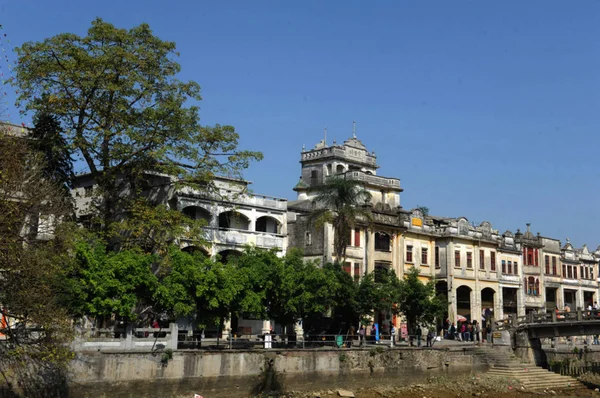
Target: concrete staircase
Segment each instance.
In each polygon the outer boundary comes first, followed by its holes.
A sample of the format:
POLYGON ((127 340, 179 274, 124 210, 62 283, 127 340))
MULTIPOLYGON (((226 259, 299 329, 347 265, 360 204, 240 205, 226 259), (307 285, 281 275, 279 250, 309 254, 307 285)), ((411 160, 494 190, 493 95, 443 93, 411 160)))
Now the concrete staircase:
POLYGON ((574 378, 560 375, 542 368, 534 364, 525 362, 511 353, 490 347, 477 348, 477 352, 485 357, 491 368, 486 374, 488 376, 503 378, 509 380, 516 380, 527 390, 548 390, 571 391, 589 391, 584 385, 574 378))

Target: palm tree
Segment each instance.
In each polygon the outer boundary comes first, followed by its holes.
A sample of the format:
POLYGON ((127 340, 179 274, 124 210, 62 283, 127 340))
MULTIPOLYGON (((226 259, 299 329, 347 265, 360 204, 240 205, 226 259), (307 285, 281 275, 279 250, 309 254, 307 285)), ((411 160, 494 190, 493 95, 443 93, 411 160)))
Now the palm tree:
POLYGON ((363 206, 371 200, 371 194, 365 190, 363 186, 360 182, 346 179, 345 177, 335 176, 327 179, 324 184, 311 188, 310 191, 317 193, 313 201, 318 205, 317 209, 313 212, 312 217, 317 220, 317 224, 322 225, 329 223, 333 224, 334 236, 334 254, 337 262, 341 264, 345 263, 346 253, 346 249, 350 242, 350 237, 351 229, 356 225, 357 221, 368 222, 371 220, 371 213, 363 206))

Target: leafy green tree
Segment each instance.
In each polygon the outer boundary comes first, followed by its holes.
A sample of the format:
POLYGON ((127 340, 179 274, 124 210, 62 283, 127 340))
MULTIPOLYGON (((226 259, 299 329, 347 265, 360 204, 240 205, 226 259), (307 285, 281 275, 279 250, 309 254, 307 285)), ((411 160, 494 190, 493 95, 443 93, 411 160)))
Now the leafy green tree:
POLYGON ((158 281, 152 270, 152 265, 156 260, 155 256, 134 249, 117 252, 107 252, 102 241, 91 242, 82 240, 77 243, 72 267, 63 285, 63 290, 61 295, 74 315, 89 315, 105 320, 114 315, 124 320, 131 321, 138 319, 139 315, 147 312, 151 312, 153 308, 153 297, 158 281))
MULTIPOLYGON (((322 268, 327 278, 331 278, 335 284, 336 288, 331 290, 333 304, 331 306, 331 318, 332 323, 328 326, 329 331, 337 333, 340 330, 345 330, 352 325, 357 325, 360 319, 359 301, 358 294, 359 282, 342 269, 341 263, 328 263, 322 268)), ((315 323, 319 323, 321 330, 325 323, 325 319, 315 319, 315 323)))
POLYGON ((62 126, 64 139, 85 162, 98 186, 99 201, 98 208, 103 228, 108 228, 121 212, 128 210, 128 201, 138 193, 136 187, 147 172, 152 171, 175 176, 183 183, 207 189, 215 175, 238 176, 251 162, 263 158, 259 152, 237 150, 239 136, 232 126, 200 126, 197 102, 201 99, 199 85, 193 81, 185 82, 176 78, 181 68, 175 60, 177 54, 175 44, 155 37, 146 23, 129 29, 119 29, 101 19, 95 19, 84 37, 69 33, 63 33, 39 42, 29 42, 16 49, 18 57, 13 84, 19 88, 18 103, 25 103, 26 109, 38 112, 51 112, 62 126))
POLYGON ((0 384, 10 389, 17 386, 25 396, 39 396, 41 390, 53 391, 58 396, 64 392, 64 375, 72 355, 68 345, 72 338, 72 329, 67 314, 57 299, 56 283, 63 276, 60 264, 53 260, 66 249, 58 243, 60 232, 56 227, 56 220, 68 216, 70 208, 65 205, 64 192, 60 186, 45 176, 44 154, 35 151, 27 145, 24 139, 10 134, 0 124, 0 315, 9 318, 9 324, 0 326, 5 337, 0 345, 0 384))
POLYGON ((30 133, 31 140, 28 141, 31 147, 36 151, 43 154, 44 161, 45 165, 44 170, 44 176, 49 179, 66 188, 72 188, 74 176, 73 161, 70 148, 63 134, 60 124, 57 117, 47 112, 40 112, 35 115, 33 120, 34 126, 30 133))
POLYGON ((398 308, 406 317, 409 330, 411 330, 418 324, 433 324, 435 318, 443 317, 447 307, 446 299, 441 295, 436 295, 434 280, 430 280, 426 283, 419 281, 419 269, 413 267, 405 273, 404 279, 400 283, 400 292, 398 304, 398 308))
POLYGON ((364 189, 361 183, 357 181, 347 179, 343 177, 334 176, 327 179, 324 184, 311 188, 311 192, 317 193, 313 201, 319 206, 313 213, 312 217, 316 219, 318 224, 332 223, 334 233, 334 249, 335 261, 339 263, 344 263, 346 256, 346 249, 350 242, 350 237, 351 229, 360 221, 365 222, 369 222, 371 218, 370 212, 363 207, 371 198, 370 193, 364 189))
POLYGON ((398 314, 400 310, 398 306, 398 298, 401 293, 401 283, 393 270, 380 269, 370 273, 361 278, 358 288, 358 298, 357 296, 358 307, 357 311, 361 319, 365 321, 365 318, 381 312, 386 313, 398 314))
POLYGON ((335 305, 334 297, 338 287, 338 283, 331 273, 326 272, 314 262, 306 262, 299 251, 291 250, 283 257, 279 257, 274 249, 269 251, 256 248, 249 248, 233 262, 245 279, 248 292, 238 301, 243 304, 243 308, 234 308, 238 314, 249 313, 256 317, 267 316, 285 327, 303 319, 320 316, 335 305))

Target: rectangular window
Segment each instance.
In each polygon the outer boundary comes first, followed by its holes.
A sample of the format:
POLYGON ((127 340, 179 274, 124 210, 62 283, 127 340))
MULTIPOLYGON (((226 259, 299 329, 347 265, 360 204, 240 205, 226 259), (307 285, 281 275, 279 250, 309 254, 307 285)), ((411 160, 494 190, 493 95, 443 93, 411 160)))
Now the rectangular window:
POLYGON ((508 268, 507 270, 508 274, 512 274, 512 261, 508 261, 508 268))
POLYGON ((435 266, 436 268, 440 268, 440 259, 439 246, 436 246, 435 249, 435 266))
POLYGON ((343 271, 351 275, 351 263, 349 262, 345 262, 343 266, 343 271))
POLYGON ((491 261, 491 271, 496 271, 496 253, 492 251, 491 253, 490 251, 491 261))
POLYGON ((375 236, 375 250, 378 251, 384 251, 389 252, 391 243, 390 237, 388 234, 381 232, 376 232, 374 238, 375 236))
POLYGON ((501 260, 501 265, 502 273, 505 274, 506 274, 506 262, 505 260, 501 260))
POLYGON ((406 251, 406 262, 412 263, 413 261, 413 246, 409 245, 408 244, 406 251))
POLYGON ((578 279, 577 274, 577 267, 575 266, 571 268, 573 268, 573 277, 574 279, 578 279))
POLYGON ((545 255, 545 270, 546 274, 550 274, 550 257, 547 255, 545 255))
POLYGON ((552 258, 552 273, 553 275, 557 275, 557 259, 554 255, 552 258))
POLYGON ((361 245, 360 241, 361 231, 359 228, 355 228, 354 235, 354 246, 356 247, 360 247, 361 245))
POLYGON ((460 252, 461 251, 457 250, 455 252, 455 267, 461 267, 461 259, 460 252))
POLYGON ((421 264, 424 265, 428 265, 428 249, 426 248, 422 248, 421 251, 421 264))
POLYGON ((472 268, 472 252, 467 252, 467 268, 472 268))
POLYGON ((312 245, 312 237, 311 233, 307 231, 306 233, 305 231, 305 245, 308 246, 312 245))
POLYGON ((518 263, 519 262, 515 261, 513 263, 513 270, 515 275, 518 275, 518 263))
POLYGON ((589 279, 589 269, 587 266, 585 269, 585 279, 589 279))
POLYGON ((360 278, 360 263, 354 263, 354 279, 357 280, 360 278))
POLYGON ((583 280, 584 278, 584 267, 582 266, 580 266, 580 276, 583 280))
POLYGON ((563 277, 567 277, 567 273, 566 269, 567 269, 565 264, 564 263, 562 267, 563 277))
POLYGON ((485 268, 485 254, 484 250, 480 250, 479 253, 479 268, 482 270, 486 269, 485 268))

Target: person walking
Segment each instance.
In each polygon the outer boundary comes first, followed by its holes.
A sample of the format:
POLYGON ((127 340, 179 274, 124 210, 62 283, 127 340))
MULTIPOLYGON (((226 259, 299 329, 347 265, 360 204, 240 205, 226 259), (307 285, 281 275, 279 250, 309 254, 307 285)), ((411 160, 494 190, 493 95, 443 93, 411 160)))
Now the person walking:
POLYGON ((395 344, 395 341, 396 329, 394 325, 392 324, 391 323, 390 334, 390 345, 392 348, 395 344))
POLYGON ((456 327, 454 323, 452 323, 448 331, 448 339, 457 340, 458 340, 457 335, 457 331, 456 327))
POLYGON ((478 342, 479 344, 480 340, 480 329, 479 325, 477 321, 474 321, 473 326, 474 341, 478 342))
POLYGON ((417 347, 421 347, 422 330, 421 329, 420 325, 417 324, 416 331, 417 343, 417 347))
POLYGON ((428 347, 432 347, 433 346, 432 341, 433 343, 434 334, 432 330, 430 329, 427 334, 426 346, 428 347))
POLYGON ((362 347, 364 343, 365 337, 365 329, 364 325, 361 325, 359 331, 359 347, 362 347))

